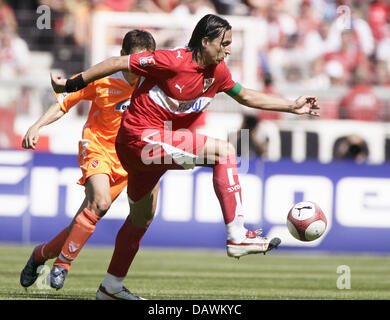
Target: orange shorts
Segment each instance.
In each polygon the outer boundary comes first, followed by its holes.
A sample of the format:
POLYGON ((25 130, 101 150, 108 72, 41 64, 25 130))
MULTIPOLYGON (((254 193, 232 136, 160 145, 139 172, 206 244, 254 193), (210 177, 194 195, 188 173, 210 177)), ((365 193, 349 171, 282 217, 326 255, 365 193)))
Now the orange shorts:
POLYGON ((78 162, 82 172, 82 177, 79 179, 78 184, 85 185, 87 179, 92 176, 98 174, 105 174, 109 176, 111 197, 112 200, 116 199, 117 197, 127 185, 127 173, 123 168, 116 154, 115 149, 109 150, 100 146, 96 143, 86 140, 79 140, 79 153, 78 162))

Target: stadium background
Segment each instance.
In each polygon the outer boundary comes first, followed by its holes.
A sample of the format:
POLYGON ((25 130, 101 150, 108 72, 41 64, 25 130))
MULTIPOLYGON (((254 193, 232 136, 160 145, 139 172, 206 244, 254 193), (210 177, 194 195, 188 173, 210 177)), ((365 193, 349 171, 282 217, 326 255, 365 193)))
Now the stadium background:
MULTIPOLYGON (((138 1, 134 0, 56 1, 0 1, 0 230, 0 242, 30 244, 48 240, 68 223, 83 199, 83 189, 75 184, 81 172, 77 166, 77 147, 89 105, 83 102, 57 123, 42 129, 37 151, 21 151, 21 139, 28 128, 55 99, 50 88, 49 71, 69 76, 106 57, 118 54, 122 36, 130 28, 145 28, 153 33, 160 49, 185 45, 197 20, 206 13, 212 12, 227 16, 233 27, 233 53, 228 63, 235 80, 253 88, 290 98, 305 94, 317 95, 323 112, 319 119, 272 113, 256 113, 238 105, 226 95, 218 95, 198 129, 215 137, 236 139, 241 128, 249 129, 251 160, 241 159, 241 179, 248 224, 254 228, 261 226, 267 236, 277 234, 282 238, 284 250, 297 249, 308 251, 390 253, 390 247, 390 176, 390 128, 388 123, 390 106, 390 46, 389 1, 333 1, 329 0, 257 1, 253 0, 209 1, 138 1), (299 200, 314 200, 322 206, 330 224, 324 237, 311 243, 297 242, 288 233, 284 222, 289 208, 299 200)), ((207 168, 192 171, 167 173, 163 180, 156 219, 142 242, 144 246, 224 248, 225 236, 221 213, 212 189, 211 173, 207 168)), ((127 197, 123 193, 99 225, 88 243, 112 245, 117 231, 128 212, 127 197)))

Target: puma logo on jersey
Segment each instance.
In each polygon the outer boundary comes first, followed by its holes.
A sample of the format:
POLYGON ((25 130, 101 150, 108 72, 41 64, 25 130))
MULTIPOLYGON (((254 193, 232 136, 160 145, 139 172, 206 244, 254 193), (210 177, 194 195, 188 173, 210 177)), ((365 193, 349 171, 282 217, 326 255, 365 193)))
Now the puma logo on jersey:
POLYGON ((177 51, 178 54, 176 58, 180 58, 184 59, 183 55, 182 57, 181 55, 181 51, 177 51))
POLYGON ((177 88, 180 92, 181 94, 182 92, 183 87, 184 89, 184 84, 181 88, 177 83, 175 86, 175 88, 177 88))

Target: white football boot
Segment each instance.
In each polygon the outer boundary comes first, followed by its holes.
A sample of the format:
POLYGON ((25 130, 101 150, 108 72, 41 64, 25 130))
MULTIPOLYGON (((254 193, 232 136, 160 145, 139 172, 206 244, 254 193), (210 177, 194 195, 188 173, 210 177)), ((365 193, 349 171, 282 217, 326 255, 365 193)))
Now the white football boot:
POLYGON ((121 290, 117 292, 108 292, 108 290, 102 285, 100 285, 100 286, 96 293, 96 300, 147 300, 143 298, 135 295, 128 290, 128 289, 123 286, 121 290))
POLYGON ((227 241, 227 255, 230 257, 241 258, 239 257, 244 256, 250 254, 257 254, 262 253, 264 254, 269 251, 277 247, 281 243, 280 239, 276 237, 269 240, 266 238, 260 236, 262 232, 261 230, 254 231, 248 230, 246 234, 246 238, 240 243, 236 243, 230 240, 227 241))

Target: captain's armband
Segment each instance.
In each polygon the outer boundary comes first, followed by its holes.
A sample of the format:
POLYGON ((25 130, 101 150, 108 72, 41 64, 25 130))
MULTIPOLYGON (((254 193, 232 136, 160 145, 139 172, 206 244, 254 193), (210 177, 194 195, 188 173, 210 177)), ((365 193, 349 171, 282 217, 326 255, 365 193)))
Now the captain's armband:
POLYGON ((233 88, 232 88, 229 90, 223 91, 227 94, 232 97, 236 96, 240 93, 242 89, 242 85, 240 83, 236 83, 233 88))

